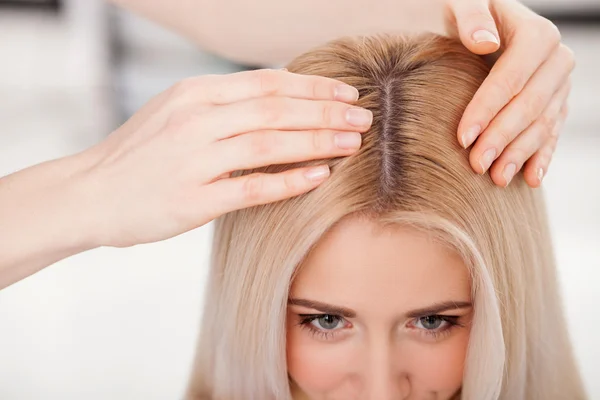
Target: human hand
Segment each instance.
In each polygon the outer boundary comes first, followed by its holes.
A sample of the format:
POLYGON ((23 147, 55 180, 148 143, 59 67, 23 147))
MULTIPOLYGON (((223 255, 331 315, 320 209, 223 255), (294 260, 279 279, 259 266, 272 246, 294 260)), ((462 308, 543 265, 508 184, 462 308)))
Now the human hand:
POLYGON ((362 134, 370 128, 373 116, 371 111, 349 105, 358 98, 358 90, 332 79, 296 74, 281 70, 258 70, 225 75, 201 76, 184 80, 151 100, 128 121, 105 140, 87 151, 86 157, 93 160, 87 174, 88 199, 95 199, 93 209, 97 211, 98 245, 122 247, 166 239, 198 227, 225 213, 238 209, 276 201, 304 193, 318 186, 330 174, 327 164, 311 168, 301 168, 273 174, 252 174, 232 178, 231 172, 275 164, 280 164, 350 155, 360 147, 362 134))
POLYGON ((467 107, 458 128, 458 139, 465 149, 474 143, 470 153, 470 164, 476 172, 483 174, 490 168, 491 179, 498 185, 506 186, 515 174, 524 166, 523 174, 526 181, 531 187, 538 187, 548 169, 562 125, 567 115, 567 98, 570 91, 570 74, 574 67, 573 52, 561 42, 561 35, 553 23, 535 13, 515 0, 445 0, 446 26, 449 35, 458 37, 467 48, 477 54, 490 54, 500 49, 500 55, 487 77, 467 107))

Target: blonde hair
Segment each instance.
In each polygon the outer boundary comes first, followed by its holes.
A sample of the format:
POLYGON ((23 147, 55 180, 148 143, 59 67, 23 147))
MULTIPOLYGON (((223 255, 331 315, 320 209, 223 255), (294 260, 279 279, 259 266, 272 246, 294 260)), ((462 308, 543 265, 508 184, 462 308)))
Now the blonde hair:
MULTIPOLYGON (((359 105, 374 111, 373 126, 363 137, 363 147, 352 156, 327 160, 332 172, 327 181, 309 193, 283 201, 228 213, 215 222, 212 262, 198 349, 187 399, 291 399, 286 364, 285 322, 288 292, 296 271, 321 236, 341 219, 353 215, 377 221, 382 227, 403 223, 428 232, 454 248, 462 256, 471 274, 475 314, 468 347, 461 398, 470 400, 503 399, 584 399, 585 395, 570 346, 560 298, 551 243, 542 192, 529 188, 519 173, 508 188, 495 187, 488 175, 478 177, 468 165, 468 151, 461 148, 456 139, 457 125, 466 106, 490 70, 484 61, 450 38, 430 34, 413 37, 381 35, 337 40, 298 57, 287 68, 292 72, 336 78, 360 89, 359 105)), ((236 176, 257 172, 278 172, 295 167, 323 163, 319 160, 235 172, 236 176)))

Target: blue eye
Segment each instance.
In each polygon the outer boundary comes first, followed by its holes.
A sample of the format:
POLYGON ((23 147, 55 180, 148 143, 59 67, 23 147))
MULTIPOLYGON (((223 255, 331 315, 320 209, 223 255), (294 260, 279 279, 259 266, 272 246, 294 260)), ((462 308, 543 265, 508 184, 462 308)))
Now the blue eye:
POLYGON ((429 315, 431 316, 420 317, 415 325, 419 328, 429 330, 433 330, 440 329, 441 325, 445 327, 448 322, 440 316, 434 315, 429 315))
POLYGON ((332 330, 343 327, 343 320, 339 317, 334 315, 324 314, 319 316, 318 316, 311 320, 310 323, 317 328, 324 330, 332 330))

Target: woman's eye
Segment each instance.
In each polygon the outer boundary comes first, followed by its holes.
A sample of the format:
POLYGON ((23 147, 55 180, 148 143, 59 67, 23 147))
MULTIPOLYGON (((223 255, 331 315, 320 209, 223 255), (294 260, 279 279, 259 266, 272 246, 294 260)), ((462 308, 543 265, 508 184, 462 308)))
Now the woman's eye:
POLYGON ((445 327, 448 322, 440 316, 434 315, 430 315, 432 316, 427 316, 419 318, 415 324, 417 328, 429 330, 436 330, 445 327))
POLYGON ((318 317, 312 320, 311 324, 319 329, 326 330, 331 330, 343 327, 343 321, 341 318, 334 315, 330 315, 326 314, 318 317))

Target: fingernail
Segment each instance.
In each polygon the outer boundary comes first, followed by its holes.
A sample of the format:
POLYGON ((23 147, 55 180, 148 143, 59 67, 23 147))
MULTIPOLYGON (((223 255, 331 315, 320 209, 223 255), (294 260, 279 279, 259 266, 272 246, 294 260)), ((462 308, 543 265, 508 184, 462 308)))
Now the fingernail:
POLYGON ((309 169, 304 173, 307 179, 311 181, 316 182, 324 180, 329 174, 329 168, 326 164, 325 166, 320 166, 309 169))
POLYGON ((337 147, 341 149, 358 149, 361 144, 361 134, 356 132, 341 132, 336 134, 334 140, 337 147))
POLYGON ((462 136, 462 144, 465 149, 471 145, 475 140, 481 131, 481 129, 480 125, 476 125, 466 130, 462 136))
POLYGON ((371 125, 373 117, 372 111, 361 108, 349 108, 346 114, 346 119, 349 124, 356 126, 366 126, 371 125))
POLYGON ((480 159, 480 165, 482 169, 482 174, 486 172, 491 165, 494 160, 496 155, 496 150, 493 148, 491 148, 485 151, 480 159))
POLYGON ((537 172, 537 176, 540 184, 541 184, 544 176, 544 172, 543 168, 540 167, 537 172))
POLYGON ((516 171, 516 166, 514 163, 510 163, 504 167, 503 176, 505 180, 505 188, 509 184, 513 177, 516 171))
POLYGON ((491 42, 496 44, 500 44, 496 36, 490 32, 486 30, 478 30, 472 34, 472 38, 475 42, 476 44, 484 42, 491 42))
POLYGON ((359 93, 357 89, 351 86, 347 85, 339 85, 335 87, 334 94, 334 98, 339 101, 350 102, 356 101, 359 97, 359 93))

